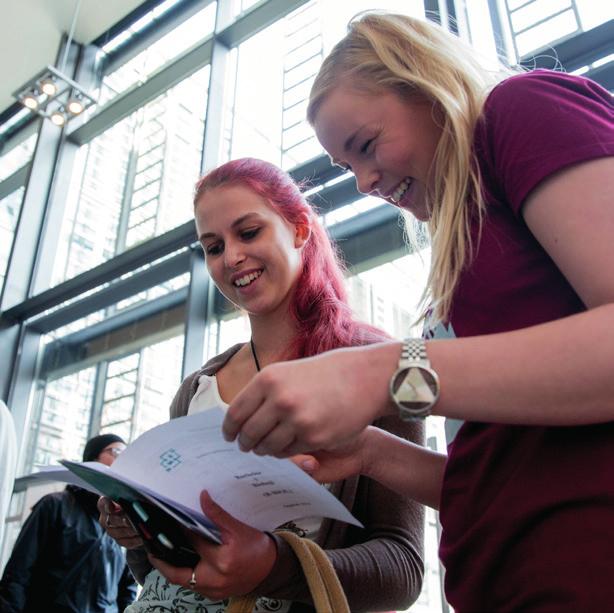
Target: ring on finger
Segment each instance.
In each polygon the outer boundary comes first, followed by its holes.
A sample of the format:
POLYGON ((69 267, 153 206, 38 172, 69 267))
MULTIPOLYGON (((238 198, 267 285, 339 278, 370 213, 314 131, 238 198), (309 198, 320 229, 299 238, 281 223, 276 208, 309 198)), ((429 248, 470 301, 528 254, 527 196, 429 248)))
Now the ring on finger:
POLYGON ((196 585, 195 568, 192 570, 192 574, 190 579, 188 582, 188 584, 191 590, 195 590, 196 585))

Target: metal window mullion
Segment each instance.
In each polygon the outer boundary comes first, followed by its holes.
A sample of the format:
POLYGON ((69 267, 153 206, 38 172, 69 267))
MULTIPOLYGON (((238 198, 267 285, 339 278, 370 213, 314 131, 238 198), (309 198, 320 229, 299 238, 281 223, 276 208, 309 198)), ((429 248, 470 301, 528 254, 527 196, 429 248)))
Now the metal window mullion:
POLYGON ((184 335, 184 345, 182 365, 182 380, 189 374, 201 367, 204 350, 207 326, 210 321, 210 303, 209 299, 210 289, 210 281, 200 246, 191 249, 190 262, 190 279, 186 307, 184 335))
POLYGON ((488 0, 488 6, 490 21, 493 33, 497 55, 505 64, 509 63, 509 53, 507 41, 507 38, 504 31, 500 11, 500 6, 498 0, 488 0))
POLYGON ((514 52, 514 56, 515 62, 520 62, 520 56, 513 25, 508 1, 506 0, 505 5, 505 11, 507 19, 509 31, 511 36, 514 52))
POLYGON ((102 412, 104 404, 104 395, 106 388, 106 383, 108 379, 108 361, 104 360, 97 364, 91 410, 89 427, 88 438, 95 436, 100 432, 101 424, 102 412))
MULTIPOLYGON (((149 180, 145 183, 133 189, 133 195, 153 185, 162 181, 163 172, 161 172, 159 177, 149 180)), ((135 173, 135 178, 142 173, 140 170, 135 173)), ((132 211, 142 205, 138 205, 135 207, 131 207, 132 211)), ((147 202, 154 200, 151 197, 147 202)))
POLYGON ((0 182, 0 200, 5 198, 21 187, 27 187, 27 181, 30 168, 30 163, 28 163, 19 169, 0 182))
POLYGON ((295 10, 306 3, 309 0, 268 0, 257 5, 244 14, 218 33, 217 37, 223 44, 229 48, 238 46, 245 41, 295 10))
POLYGON ((69 134, 70 140, 79 144, 85 144, 129 115, 136 109, 144 106, 175 85, 187 78, 210 62, 213 44, 213 38, 209 36, 206 40, 154 74, 143 83, 134 86, 124 93, 107 104, 85 124, 69 134))
POLYGON ((188 267, 189 257, 189 252, 183 252, 130 277, 115 281, 103 289, 56 311, 32 321, 29 325, 32 329, 45 333, 78 320, 88 315, 115 304, 121 300, 128 298, 168 280, 172 279, 186 271, 188 267))
POLYGON ((6 324, 13 321, 23 321, 41 313, 83 293, 112 281, 123 275, 134 271, 195 242, 196 238, 193 221, 188 221, 162 235, 128 249, 114 258, 80 274, 60 284, 26 300, 12 308, 0 314, 0 322, 6 324))
POLYGON ((143 383, 143 370, 142 366, 144 349, 140 349, 138 353, 137 375, 135 383, 134 402, 133 401, 132 412, 130 418, 130 433, 129 437, 131 441, 133 439, 135 427, 135 418, 137 411, 137 407, 139 406, 141 397, 141 391, 143 383))
MULTIPOLYGON (((114 403, 123 399, 128 398, 134 396, 134 392, 131 392, 117 396, 114 396, 110 398, 105 398, 103 405, 105 406, 109 404, 114 403)), ((107 383, 111 381, 112 378, 116 378, 116 374, 111 377, 107 377, 107 383)), ((128 382, 132 385, 134 385, 134 382, 128 382)), ((138 373, 137 376, 138 378, 138 373)))
MULTIPOLYGON (((65 376, 99 362, 102 356, 109 356, 108 349, 100 349, 95 353, 89 352, 89 345, 102 337, 113 334, 119 330, 124 330, 128 327, 154 317, 161 317, 161 313, 172 311, 186 303, 188 288, 184 287, 170 293, 138 305, 81 330, 71 333, 46 345, 43 352, 43 358, 41 362, 41 376, 65 376)), ((136 339, 131 337, 131 342, 138 341, 141 337, 137 335, 136 339)))
POLYGON ((117 236, 115 246, 115 254, 119 253, 125 250, 128 227, 128 221, 130 213, 130 206, 133 194, 134 181, 136 176, 136 170, 139 157, 138 150, 138 134, 144 120, 144 109, 139 109, 138 118, 133 128, 131 148, 128 161, 121 206, 120 216, 117 229, 117 236))
POLYGON ((524 33, 549 21, 570 10, 570 6, 551 14, 548 16, 543 18, 520 30, 514 32, 515 36, 519 36, 524 33))
MULTIPOLYGON (((136 174, 141 174, 146 172, 158 165, 162 164, 163 160, 162 157, 156 161, 143 168, 136 171, 136 174)), ((142 153, 138 156, 139 160, 149 154, 157 148, 163 145, 159 145, 147 151, 142 153)))
MULTIPOLYGON (((53 263, 48 254, 44 257, 47 241, 53 240, 52 230, 46 220, 50 213, 50 197, 64 133, 46 120, 40 123, 39 135, 28 173, 28 182, 21 205, 0 299, 0 318, 3 312, 22 303, 31 296, 50 273, 53 263)), ((31 384, 35 376, 40 334, 26 330, 18 322, 4 320, 0 328, 0 364, 4 365, 0 372, 0 398, 7 401, 15 418, 18 440, 21 444, 27 425, 31 384)), ((76 63, 75 46, 68 57, 68 70, 74 70, 76 63)), ((58 58, 63 55, 66 39, 58 49, 58 58)), ((59 208, 62 203, 55 200, 54 207, 59 208)))
POLYGON ((322 33, 318 32, 315 35, 310 38, 299 44, 295 47, 288 50, 286 53, 287 56, 301 49, 312 42, 320 38, 321 34, 322 33))
POLYGON ((290 67, 284 68, 284 72, 287 74, 299 69, 310 61, 311 61, 318 56, 321 55, 321 50, 320 50, 313 54, 309 57, 294 65, 290 67))
MULTIPOLYGON (((108 53, 103 62, 102 72, 106 76, 128 62, 157 41, 210 4, 214 0, 182 0, 162 15, 154 20, 139 32, 117 48, 108 53)), ((104 45, 106 41, 98 39, 92 44, 104 45)))
POLYGON ((318 19, 316 16, 306 23, 303 24, 297 28, 287 33, 288 38, 293 36, 304 30, 310 26, 315 23, 317 23, 318 19))
POLYGON ((537 0, 527 0, 527 1, 520 5, 515 7, 514 9, 509 9, 510 14, 516 13, 518 11, 532 4, 535 4, 537 0))

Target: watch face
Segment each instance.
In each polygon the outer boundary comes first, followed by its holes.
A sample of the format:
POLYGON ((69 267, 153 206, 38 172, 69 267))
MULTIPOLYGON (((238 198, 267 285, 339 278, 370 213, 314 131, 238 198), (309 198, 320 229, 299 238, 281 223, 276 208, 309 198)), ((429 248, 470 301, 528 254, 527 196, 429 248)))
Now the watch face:
POLYGON ((399 405, 413 411, 419 411, 423 409, 429 409, 437 400, 439 393, 439 384, 436 374, 431 369, 417 365, 398 369, 391 383, 391 390, 396 401, 399 405))

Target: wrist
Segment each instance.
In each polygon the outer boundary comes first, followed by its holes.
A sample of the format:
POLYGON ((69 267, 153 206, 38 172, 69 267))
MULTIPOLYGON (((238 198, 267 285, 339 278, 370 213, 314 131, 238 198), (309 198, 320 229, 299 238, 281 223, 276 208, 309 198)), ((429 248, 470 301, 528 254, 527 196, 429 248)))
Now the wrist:
POLYGON ((263 544, 264 546, 261 561, 258 565, 262 569, 262 574, 257 583, 258 585, 267 579, 275 566, 278 556, 277 543, 273 535, 268 532, 263 532, 266 540, 263 544))
POLYGON ((382 457, 385 457, 386 451, 384 439, 386 438, 386 433, 382 430, 373 426, 368 426, 365 430, 363 434, 364 439, 361 443, 361 459, 360 474, 370 478, 376 480, 380 472, 380 462, 382 457))
POLYGON ((396 371, 402 346, 401 342, 387 342, 362 348, 358 353, 363 361, 358 372, 360 372, 366 387, 365 394, 372 398, 373 406, 377 407, 377 413, 373 415, 373 419, 390 415, 398 415, 398 411, 389 394, 389 384, 391 375, 396 371))

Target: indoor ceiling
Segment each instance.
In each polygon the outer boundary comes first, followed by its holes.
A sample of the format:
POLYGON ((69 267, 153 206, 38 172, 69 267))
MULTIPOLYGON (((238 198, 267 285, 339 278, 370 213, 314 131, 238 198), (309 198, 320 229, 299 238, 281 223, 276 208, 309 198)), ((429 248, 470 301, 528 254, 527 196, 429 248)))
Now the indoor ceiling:
MULTIPOLYGON (((0 113, 16 101, 11 94, 48 64, 55 65, 62 36, 69 33, 77 5, 79 0, 5 0, 0 3, 0 84, 0 113)), ((88 43, 95 39, 145 1, 143 0, 81 0, 73 39, 80 43, 88 43)))

